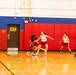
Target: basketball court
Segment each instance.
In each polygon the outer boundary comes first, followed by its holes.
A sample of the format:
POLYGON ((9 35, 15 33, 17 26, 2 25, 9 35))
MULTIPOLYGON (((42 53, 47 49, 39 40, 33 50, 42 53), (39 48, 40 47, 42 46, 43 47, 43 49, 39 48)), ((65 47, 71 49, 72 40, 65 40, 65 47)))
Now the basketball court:
POLYGON ((18 54, 16 54, 8 55, 7 52, 0 52, 0 75, 76 75, 76 58, 74 58, 74 53, 73 51, 71 56, 69 53, 70 52, 62 52, 61 55, 57 52, 48 52, 46 57, 45 55, 44 57, 44 52, 40 52, 37 57, 34 57, 30 55, 29 57, 26 52, 22 51, 24 52, 18 52, 18 54))

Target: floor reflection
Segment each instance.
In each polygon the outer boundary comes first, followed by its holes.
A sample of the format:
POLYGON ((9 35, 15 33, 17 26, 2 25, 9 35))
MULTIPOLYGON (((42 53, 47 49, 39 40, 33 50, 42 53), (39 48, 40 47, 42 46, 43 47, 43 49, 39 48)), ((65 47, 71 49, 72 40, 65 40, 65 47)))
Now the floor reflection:
POLYGON ((75 59, 73 55, 70 56, 69 53, 65 52, 65 54, 63 51, 62 56, 61 58, 57 52, 48 52, 46 57, 45 55, 44 57, 44 55, 41 51, 38 56, 35 57, 29 56, 25 53, 27 52, 20 52, 16 55, 8 55, 6 51, 6 54, 2 52, 0 52, 0 60, 6 67, 4 67, 0 62, 0 75, 12 75, 12 73, 15 75, 76 75, 76 66, 75 68, 76 64, 76 57, 75 59), (6 69, 7 66, 8 69, 6 69))
POLYGON ((41 58, 37 57, 32 57, 32 59, 30 58, 27 59, 26 62, 31 64, 29 65, 29 69, 28 67, 27 72, 32 73, 37 73, 35 72, 40 73, 37 75, 45 75, 47 70, 48 63, 47 60, 47 56, 45 56, 41 58), (30 62, 31 62, 32 63, 30 63, 30 62))

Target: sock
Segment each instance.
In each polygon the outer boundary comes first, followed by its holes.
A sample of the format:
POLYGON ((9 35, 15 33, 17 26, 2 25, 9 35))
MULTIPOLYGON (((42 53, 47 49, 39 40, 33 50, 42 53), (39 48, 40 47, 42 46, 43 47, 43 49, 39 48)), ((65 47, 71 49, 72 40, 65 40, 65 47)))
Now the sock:
POLYGON ((63 51, 61 50, 58 52, 61 53, 63 51))
POLYGON ((70 53, 71 55, 71 50, 70 53))
POLYGON ((44 52, 44 55, 47 55, 47 52, 44 52))

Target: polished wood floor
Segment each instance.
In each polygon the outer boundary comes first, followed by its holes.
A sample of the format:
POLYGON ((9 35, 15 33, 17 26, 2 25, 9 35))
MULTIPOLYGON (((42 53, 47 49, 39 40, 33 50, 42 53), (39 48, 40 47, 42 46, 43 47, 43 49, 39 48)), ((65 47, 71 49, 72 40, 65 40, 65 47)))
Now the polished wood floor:
POLYGON ((75 51, 74 53, 73 51, 71 56, 69 53, 70 52, 62 52, 62 53, 60 56, 58 52, 48 52, 46 57, 45 55, 44 57, 44 52, 40 52, 38 55, 38 57, 36 57, 28 56, 26 52, 18 52, 18 54, 16 55, 8 55, 7 52, 0 52, 0 75, 76 75, 76 58, 74 58, 75 51))

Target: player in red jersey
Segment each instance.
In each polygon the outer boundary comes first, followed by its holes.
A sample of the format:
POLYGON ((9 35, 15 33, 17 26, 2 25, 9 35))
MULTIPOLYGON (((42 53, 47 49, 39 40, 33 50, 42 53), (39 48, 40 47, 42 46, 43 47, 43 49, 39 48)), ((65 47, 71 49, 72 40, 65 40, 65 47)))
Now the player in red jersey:
POLYGON ((61 52, 64 46, 65 48, 65 45, 68 49, 71 55, 71 50, 69 44, 70 46, 70 42, 69 38, 65 32, 60 42, 61 43, 62 41, 62 45, 61 45, 59 53, 61 53, 61 52))
POLYGON ((46 54, 48 49, 47 38, 52 39, 50 40, 55 40, 53 38, 47 35, 46 34, 46 33, 42 31, 40 36, 37 40, 37 41, 41 40, 40 45, 38 47, 44 51, 44 55, 48 55, 46 54), (43 45, 45 48, 42 48, 43 45))

